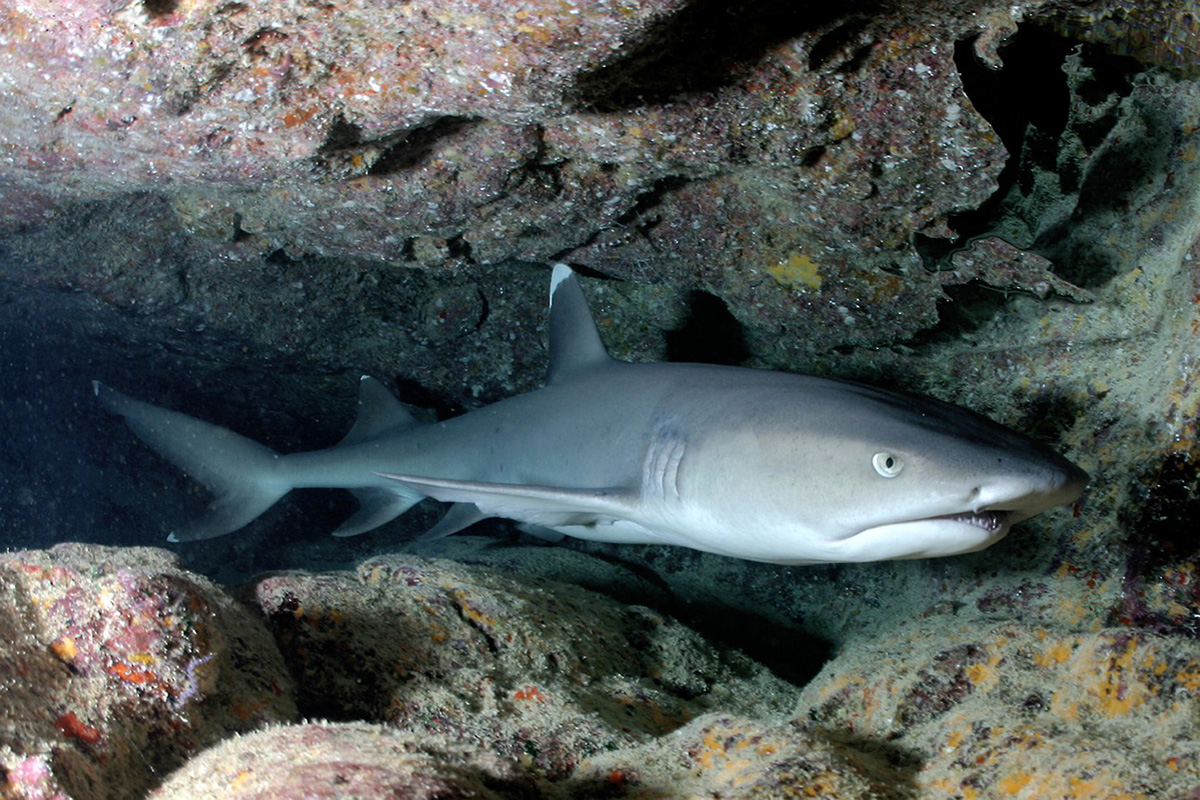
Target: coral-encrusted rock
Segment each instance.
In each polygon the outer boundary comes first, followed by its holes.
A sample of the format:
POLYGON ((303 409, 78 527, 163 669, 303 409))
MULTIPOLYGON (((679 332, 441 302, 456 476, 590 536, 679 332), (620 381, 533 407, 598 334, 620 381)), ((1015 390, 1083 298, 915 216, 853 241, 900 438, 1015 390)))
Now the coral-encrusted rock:
POLYGON ((0 556, 0 677, 4 690, 0 714, 0 796, 22 798, 50 798, 60 791, 77 798, 120 798, 138 796, 198 748, 212 744, 229 733, 296 717, 290 676, 262 623, 205 579, 182 570, 166 551, 63 544, 49 551, 18 552, 0 556))
POLYGON ((793 688, 737 653, 720 653, 687 628, 646 608, 623 605, 575 586, 525 579, 520 582, 449 562, 399 556, 368 560, 354 573, 268 577, 257 585, 258 602, 270 618, 287 661, 296 673, 303 714, 387 721, 407 730, 451 735, 460 741, 482 743, 550 778, 566 778, 586 755, 633 744, 673 730, 699 714, 722 708, 763 717, 790 709, 793 688))
POLYGON ((521 775, 511 762, 506 762, 478 746, 474 747, 427 734, 417 735, 366 723, 310 723, 272 728, 224 742, 194 758, 149 796, 157 800, 205 800, 212 797, 227 800, 341 800, 345 798, 402 798, 406 800, 441 800, 445 798, 514 799, 541 797, 532 779, 521 775))
POLYGON ((897 627, 892 635, 852 643, 802 692, 801 719, 813 721, 831 737, 883 743, 907 752, 921 764, 913 779, 929 797, 1185 797, 1200 787, 1200 740, 1195 721, 1200 718, 1200 645, 1194 640, 1119 629, 1082 633, 1026 626, 1012 622, 970 625, 941 618, 897 627))

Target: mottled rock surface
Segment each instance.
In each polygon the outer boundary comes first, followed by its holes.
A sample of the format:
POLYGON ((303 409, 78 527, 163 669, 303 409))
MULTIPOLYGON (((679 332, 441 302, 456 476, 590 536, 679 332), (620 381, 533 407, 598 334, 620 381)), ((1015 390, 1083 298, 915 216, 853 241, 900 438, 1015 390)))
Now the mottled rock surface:
MULTIPOLYGON (((417 366, 381 352, 397 335, 421 338, 419 318, 385 309, 413 290, 394 268, 411 266, 456 273, 453 289, 465 291, 439 333, 452 335, 499 316, 474 302, 475 287, 494 305, 499 286, 519 280, 509 266, 564 257, 612 276, 668 286, 672 304, 698 290, 721 298, 743 329, 751 355, 773 366, 846 348, 906 342, 937 323, 942 286, 928 254, 981 232, 960 219, 996 196, 1012 148, 1022 146, 1021 118, 1045 98, 995 108, 985 74, 1012 93, 1029 56, 1002 46, 1020 26, 1027 38, 1065 15, 1044 2, 908 3, 882 10, 832 6, 820 9, 754 0, 730 5, 672 0, 639 3, 477 2, 346 3, 318 8, 300 2, 76 5, 31 2, 13 3, 0 15, 0 71, 14 87, 0 134, 12 257, 37 268, 4 272, 19 283, 83 290, 122 310, 152 316, 170 337, 202 330, 256 340, 254 349, 336 369, 354 362, 345 351, 358 350, 391 373, 413 377, 417 366), (82 244, 129 216, 150 218, 134 237, 159 253, 82 244), (344 316, 315 310, 331 297, 359 320, 347 329, 344 316), (506 280, 478 284, 498 271, 506 280)), ((495 381, 512 357, 471 370, 495 381)), ((661 313, 642 326, 675 325, 679 319, 661 313)), ((448 374, 437 379, 439 391, 462 391, 448 374)), ((1071 42, 1060 38, 1050 49, 1063 55, 1071 42)))
POLYGON ((838 741, 883 743, 913 759, 908 772, 912 786, 925 797, 1051 797, 1074 798, 1124 797, 1186 797, 1200 785, 1196 690, 1200 683, 1200 650, 1195 641, 1118 628, 1076 633, 1008 621, 996 624, 955 626, 942 619, 900 625, 892 634, 844 651, 800 694, 800 710, 817 730, 838 741))
POLYGON ((358 571, 264 577, 241 593, 266 616, 257 618, 216 588, 178 568, 163 551, 61 545, 53 551, 16 553, 2 560, 6 632, 0 663, 8 676, 0 735, 0 788, 14 799, 139 797, 173 770, 154 797, 351 797, 408 796, 553 797, 818 796, 842 798, 1183 796, 1200 785, 1195 726, 1200 649, 1193 640, 1120 628, 1088 632, 1018 621, 979 598, 992 621, 933 615, 848 641, 802 691, 738 652, 717 648, 671 618, 559 582, 499 576, 491 570, 411 556, 379 557, 363 563, 358 571), (272 727, 246 737, 229 735, 302 717, 337 721, 272 727))

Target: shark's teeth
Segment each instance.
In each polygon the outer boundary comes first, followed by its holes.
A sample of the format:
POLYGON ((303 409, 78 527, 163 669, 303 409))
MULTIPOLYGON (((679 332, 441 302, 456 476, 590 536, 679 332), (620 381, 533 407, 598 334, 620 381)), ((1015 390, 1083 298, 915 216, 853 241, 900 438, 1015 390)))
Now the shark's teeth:
POLYGON ((956 521, 960 521, 983 529, 989 532, 995 532, 1001 529, 1003 523, 1002 514, 995 512, 980 512, 965 514, 955 517, 956 521))
POLYGON ((937 518, 965 524, 977 527, 990 533, 994 533, 1002 529, 1008 518, 1008 512, 1000 511, 984 511, 982 512, 965 512, 958 514, 953 514, 937 518))

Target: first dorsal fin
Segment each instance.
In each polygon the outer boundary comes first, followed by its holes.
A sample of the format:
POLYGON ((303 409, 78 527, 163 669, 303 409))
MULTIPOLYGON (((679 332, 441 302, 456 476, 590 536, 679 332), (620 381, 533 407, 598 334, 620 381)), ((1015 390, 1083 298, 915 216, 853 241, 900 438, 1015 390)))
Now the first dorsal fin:
POLYGON ((549 340, 549 360, 547 384, 559 382, 582 370, 609 362, 611 358, 604 346, 575 273, 567 264, 559 263, 554 266, 550 288, 549 340))
POLYGON ((380 381, 365 375, 361 378, 356 422, 340 444, 357 444, 403 428, 419 424, 411 414, 388 390, 380 381))

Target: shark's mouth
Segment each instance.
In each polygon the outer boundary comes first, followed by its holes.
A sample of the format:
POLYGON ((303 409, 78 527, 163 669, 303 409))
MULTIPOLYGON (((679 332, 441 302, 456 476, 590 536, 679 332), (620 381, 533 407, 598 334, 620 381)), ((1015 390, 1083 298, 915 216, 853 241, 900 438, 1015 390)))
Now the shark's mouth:
POLYGON ((983 511, 981 512, 965 512, 947 515, 930 518, 936 520, 945 520, 968 525, 979 528, 990 533, 995 533, 1003 529, 1010 519, 1013 513, 1006 511, 983 511))

